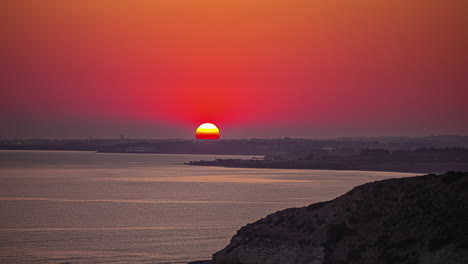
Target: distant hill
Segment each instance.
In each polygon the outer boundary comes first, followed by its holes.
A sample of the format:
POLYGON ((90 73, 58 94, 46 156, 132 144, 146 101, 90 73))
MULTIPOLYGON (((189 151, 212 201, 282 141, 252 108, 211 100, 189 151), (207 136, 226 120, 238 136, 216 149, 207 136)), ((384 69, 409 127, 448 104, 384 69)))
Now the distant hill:
POLYGON ((343 264, 396 264, 400 263, 455 264, 467 263, 468 257, 468 173, 456 172, 449 172, 442 175, 431 175, 379 181, 362 185, 331 201, 313 204, 307 207, 287 209, 270 215, 252 224, 242 227, 232 239, 227 247, 213 255, 213 259, 216 264, 343 264))
POLYGON ((128 139, 124 138, 114 139, 22 139, 0 140, 0 149, 9 150, 75 150, 128 153, 163 153, 198 154, 221 154, 268 155, 281 154, 304 155, 312 153, 316 156, 325 155, 332 155, 345 156, 354 155, 365 149, 384 149, 391 150, 429 148, 445 148, 449 147, 468 148, 468 136, 446 136, 414 137, 371 137, 316 139, 285 138, 269 139, 231 139, 209 140, 183 139, 128 139))

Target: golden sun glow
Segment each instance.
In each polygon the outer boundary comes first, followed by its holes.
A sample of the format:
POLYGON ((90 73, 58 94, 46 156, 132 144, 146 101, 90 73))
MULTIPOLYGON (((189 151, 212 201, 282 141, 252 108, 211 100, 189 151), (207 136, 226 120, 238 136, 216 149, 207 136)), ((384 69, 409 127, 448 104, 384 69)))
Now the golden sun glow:
POLYGON ((203 123, 197 128, 196 133, 196 138, 199 139, 219 139, 220 135, 219 129, 213 124, 211 123, 203 123))

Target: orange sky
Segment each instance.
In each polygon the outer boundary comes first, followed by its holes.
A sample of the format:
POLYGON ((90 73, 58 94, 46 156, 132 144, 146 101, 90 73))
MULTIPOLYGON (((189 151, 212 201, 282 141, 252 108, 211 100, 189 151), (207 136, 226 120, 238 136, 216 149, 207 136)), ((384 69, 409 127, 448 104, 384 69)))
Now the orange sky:
POLYGON ((3 0, 0 4, 0 64, 1 70, 0 125, 7 128, 0 134, 0 138, 23 137, 113 137, 123 132, 132 137, 160 138, 175 137, 191 138, 195 129, 202 122, 212 122, 218 125, 224 137, 314 137, 372 135, 421 135, 451 133, 468 134, 468 123, 466 118, 468 95, 468 32, 467 5, 464 0, 392 1, 359 0, 325 1, 303 0, 276 1, 240 0, 233 1, 173 0, 162 1, 84 0, 77 1, 23 0, 3 0))

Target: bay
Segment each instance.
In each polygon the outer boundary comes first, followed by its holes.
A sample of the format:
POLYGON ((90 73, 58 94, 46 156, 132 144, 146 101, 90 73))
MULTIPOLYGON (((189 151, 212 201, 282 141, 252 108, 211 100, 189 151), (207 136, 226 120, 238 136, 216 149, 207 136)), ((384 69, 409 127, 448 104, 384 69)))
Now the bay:
POLYGON ((211 258, 211 254, 223 248, 239 228, 278 210, 308 205, 312 203, 332 199, 363 183, 389 178, 415 176, 409 173, 352 171, 253 169, 188 166, 183 163, 194 160, 206 160, 218 158, 252 158, 247 156, 160 154, 129 154, 62 151, 0 151, 0 263, 186 263, 190 261, 211 258))

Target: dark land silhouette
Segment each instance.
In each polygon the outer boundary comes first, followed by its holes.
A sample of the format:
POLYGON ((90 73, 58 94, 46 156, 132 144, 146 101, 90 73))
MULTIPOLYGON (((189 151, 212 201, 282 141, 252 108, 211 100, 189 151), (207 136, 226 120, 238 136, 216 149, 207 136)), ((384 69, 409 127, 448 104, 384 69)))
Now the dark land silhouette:
POLYGON ((20 140, 8 140, 0 141, 0 149, 21 150, 70 150, 93 151, 109 153, 151 153, 174 154, 247 155, 257 155, 256 159, 220 159, 192 161, 187 165, 259 168, 307 169, 350 170, 384 171, 430 173, 441 173, 451 170, 457 170, 464 171, 468 170, 468 136, 452 136, 409 137, 340 138, 330 139, 296 139, 292 138, 270 139, 236 139, 214 140, 174 140, 108 139, 66 140, 46 140, 42 139, 20 140))
POLYGON ((223 159, 192 161, 186 165, 204 166, 240 167, 245 168, 308 169, 345 170, 380 171, 410 172, 423 173, 440 173, 451 170, 455 170, 468 171, 468 149, 462 148, 421 148, 412 150, 407 149, 391 151, 386 149, 365 149, 356 155, 342 155, 324 154, 318 155, 314 153, 303 155, 268 155, 263 158, 243 159, 223 159))
POLYGON ((22 139, 0 140, 0 149, 19 150, 75 150, 109 152, 142 153, 206 154, 273 155, 295 154, 300 155, 313 153, 316 157, 329 155, 344 156, 359 154, 364 149, 386 149, 391 151, 402 149, 433 148, 460 147, 468 148, 468 136, 447 135, 439 136, 417 137, 352 137, 321 139, 281 138, 273 139, 231 139, 209 140, 169 139, 92 139, 22 139))
POLYGON ((357 186, 347 193, 331 201, 316 203, 305 207, 288 209, 274 213, 241 228, 226 247, 213 255, 213 260, 199 263, 234 264, 271 264, 275 263, 288 264, 312 263, 317 264, 346 263, 353 264, 438 263, 463 264, 468 258, 468 173, 456 172, 449 172, 442 175, 432 175, 384 180, 357 186))

